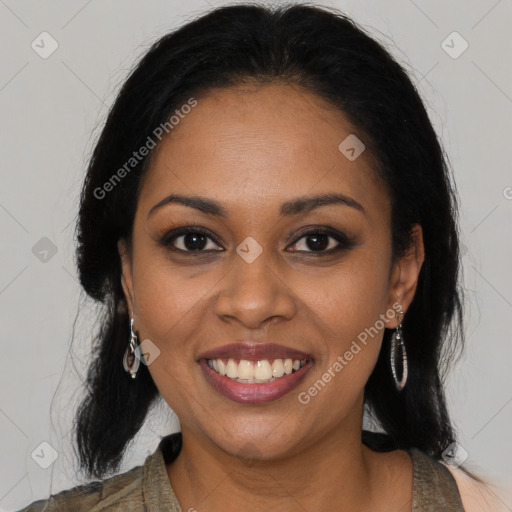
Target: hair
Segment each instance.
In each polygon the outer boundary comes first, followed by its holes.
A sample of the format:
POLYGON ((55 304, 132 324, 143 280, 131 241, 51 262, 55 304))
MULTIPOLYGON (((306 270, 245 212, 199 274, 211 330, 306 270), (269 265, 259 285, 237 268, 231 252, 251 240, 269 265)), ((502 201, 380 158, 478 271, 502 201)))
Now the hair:
POLYGON ((121 362, 129 339, 129 315, 121 284, 121 264, 116 242, 123 238, 130 249, 132 227, 142 180, 150 165, 150 154, 142 160, 100 200, 97 193, 172 113, 192 97, 197 98, 214 88, 229 88, 243 83, 286 84, 301 87, 327 101, 353 124, 374 159, 376 176, 385 183, 390 198, 393 257, 399 257, 411 244, 413 225, 419 224, 423 231, 425 257, 413 300, 402 324, 407 351, 409 375, 405 390, 397 392, 388 363, 391 330, 385 329, 381 352, 363 393, 365 404, 381 427, 381 434, 363 431, 362 441, 376 451, 417 448, 435 458, 447 460, 443 453, 456 439, 447 409, 443 387, 446 366, 463 343, 462 304, 456 194, 443 151, 418 92, 404 69, 383 46, 338 10, 295 4, 276 7, 248 4, 219 7, 167 34, 153 44, 130 73, 111 108, 91 156, 80 197, 76 257, 80 282, 87 294, 103 306, 86 384, 86 396, 77 409, 74 426, 80 468, 96 478, 117 470, 127 446, 143 425, 150 407, 160 395, 146 366, 141 364, 135 381, 125 371, 121 362))

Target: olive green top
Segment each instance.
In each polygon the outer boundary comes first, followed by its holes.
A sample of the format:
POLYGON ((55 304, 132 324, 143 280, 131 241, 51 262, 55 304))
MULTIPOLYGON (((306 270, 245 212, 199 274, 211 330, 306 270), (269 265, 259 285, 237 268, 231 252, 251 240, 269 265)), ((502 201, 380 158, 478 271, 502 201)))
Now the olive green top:
MULTIPOLYGON (((183 512, 170 484, 166 470, 166 463, 176 458, 181 437, 179 433, 169 435, 161 439, 158 447, 153 454, 147 456, 143 465, 135 467, 124 473, 100 481, 96 481, 62 491, 48 499, 36 501, 17 512, 108 512, 183 512)), ((414 448, 408 451, 413 461, 413 497, 410 512, 464 512, 456 482, 449 470, 443 464, 414 448)))

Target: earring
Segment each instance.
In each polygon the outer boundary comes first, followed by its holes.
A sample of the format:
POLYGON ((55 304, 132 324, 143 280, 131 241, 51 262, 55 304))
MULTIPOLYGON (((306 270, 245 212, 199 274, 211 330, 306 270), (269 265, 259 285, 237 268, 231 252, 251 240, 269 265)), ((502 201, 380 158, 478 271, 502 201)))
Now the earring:
POLYGON ((399 323, 391 336, 390 356, 391 368, 396 387, 399 392, 402 391, 406 384, 408 373, 407 356, 403 336, 402 327, 402 323, 404 312, 402 311, 397 315, 399 323), (402 361, 401 379, 399 381, 396 367, 397 355, 402 361), (397 352, 401 354, 398 356, 397 352))
POLYGON ((133 329, 134 320, 132 315, 130 323, 130 338, 129 345, 126 349, 123 359, 123 364, 125 371, 131 375, 132 379, 135 379, 139 367, 140 361, 136 353, 138 349, 138 342, 137 335, 133 329))

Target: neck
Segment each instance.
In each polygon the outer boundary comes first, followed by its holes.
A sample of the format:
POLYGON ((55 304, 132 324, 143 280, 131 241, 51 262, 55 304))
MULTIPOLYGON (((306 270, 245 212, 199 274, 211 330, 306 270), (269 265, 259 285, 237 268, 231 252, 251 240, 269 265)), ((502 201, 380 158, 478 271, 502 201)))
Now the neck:
POLYGON ((183 510, 194 510, 225 511, 228 503, 230 510, 266 510, 277 509, 281 511, 312 510, 346 510, 357 511, 370 510, 376 489, 375 480, 376 473, 373 452, 361 443, 362 409, 359 415, 347 420, 325 435, 319 435, 316 442, 299 446, 294 453, 275 460, 245 460, 228 454, 215 445, 211 440, 186 429, 182 429, 183 443, 179 457, 167 468, 169 478, 183 510))

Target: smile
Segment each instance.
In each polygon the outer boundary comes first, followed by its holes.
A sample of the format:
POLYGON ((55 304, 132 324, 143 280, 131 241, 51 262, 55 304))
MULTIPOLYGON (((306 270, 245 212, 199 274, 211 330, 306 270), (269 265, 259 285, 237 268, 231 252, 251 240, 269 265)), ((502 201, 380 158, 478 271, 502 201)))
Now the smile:
POLYGON ((306 374, 313 366, 314 362, 310 355, 302 352, 274 344, 267 344, 247 342, 223 346, 202 354, 197 360, 206 379, 213 389, 225 397, 235 402, 247 404, 265 404, 279 399, 285 396, 298 386, 306 374))
POLYGON ((285 375, 289 375, 299 370, 306 364, 306 359, 301 360, 297 359, 277 359, 271 360, 265 359, 256 361, 231 359, 208 359, 207 363, 210 368, 221 375, 242 383, 248 384, 259 383, 269 383, 281 378, 285 375))

